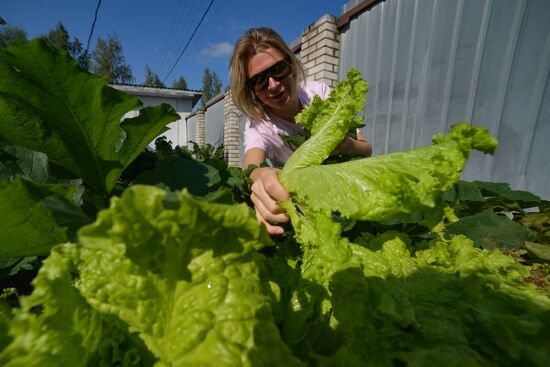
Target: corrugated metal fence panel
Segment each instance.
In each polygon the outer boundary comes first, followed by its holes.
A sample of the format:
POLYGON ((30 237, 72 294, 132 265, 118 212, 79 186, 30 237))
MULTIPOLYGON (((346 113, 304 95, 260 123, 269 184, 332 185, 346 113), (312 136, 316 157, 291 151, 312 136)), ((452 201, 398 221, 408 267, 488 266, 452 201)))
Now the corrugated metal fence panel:
POLYGON ((196 115, 193 115, 193 116, 187 119, 186 120, 187 140, 187 147, 191 149, 193 148, 193 145, 190 143, 191 141, 196 142, 197 120, 197 119, 196 115))
POLYGON ((223 98, 216 103, 209 106, 206 111, 206 129, 205 136, 207 144, 211 144, 213 146, 218 146, 223 144, 224 140, 224 100, 223 98))
MULTIPOLYGON (((473 152, 462 178, 507 182, 515 188, 528 190, 550 199, 550 20, 550 0, 460 0, 454 1, 432 0, 387 0, 354 18, 341 32, 340 80, 351 66, 360 69, 369 83, 369 93, 365 108, 366 126, 363 130, 373 144, 375 154, 382 154, 430 144, 433 134, 447 131, 454 122, 465 121, 486 127, 500 140, 500 147, 494 157, 473 152)), ((342 10, 350 10, 358 1, 350 1, 342 10)))

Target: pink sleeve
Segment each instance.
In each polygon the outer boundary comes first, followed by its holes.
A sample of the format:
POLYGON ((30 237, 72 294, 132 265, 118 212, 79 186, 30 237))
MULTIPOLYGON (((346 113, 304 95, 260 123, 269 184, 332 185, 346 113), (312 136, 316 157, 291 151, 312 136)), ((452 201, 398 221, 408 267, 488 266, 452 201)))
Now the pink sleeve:
POLYGON ((318 94, 320 98, 324 100, 329 98, 330 96, 331 89, 328 85, 324 83, 320 83, 321 88, 318 94))
POLYGON ((253 148, 259 148, 265 151, 267 151, 265 142, 257 128, 251 124, 250 120, 247 120, 245 125, 244 136, 244 151, 245 153, 249 150, 253 148))

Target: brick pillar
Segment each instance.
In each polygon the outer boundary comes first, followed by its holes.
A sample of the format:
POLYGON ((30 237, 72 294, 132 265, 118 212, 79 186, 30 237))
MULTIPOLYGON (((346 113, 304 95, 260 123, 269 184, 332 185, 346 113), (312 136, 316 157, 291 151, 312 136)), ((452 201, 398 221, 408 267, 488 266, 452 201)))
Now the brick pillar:
POLYGON ((240 113, 233 102, 231 90, 227 89, 224 96, 224 152, 225 160, 229 166, 240 166, 241 162, 240 151, 240 113))
POLYGON ((331 87, 335 86, 338 80, 339 50, 340 45, 339 34, 336 24, 337 18, 331 15, 326 14, 308 27, 303 31, 301 41, 301 49, 300 53, 302 62, 308 79, 324 82, 331 87))
POLYGON ((195 140, 198 145, 202 147, 206 146, 206 110, 203 106, 197 110, 196 115, 196 135, 195 140))

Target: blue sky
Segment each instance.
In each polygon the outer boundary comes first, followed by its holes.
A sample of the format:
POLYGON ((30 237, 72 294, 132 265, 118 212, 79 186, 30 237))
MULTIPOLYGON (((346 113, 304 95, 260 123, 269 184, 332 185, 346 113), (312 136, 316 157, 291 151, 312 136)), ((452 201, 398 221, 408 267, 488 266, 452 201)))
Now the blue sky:
MULTIPOLYGON (((267 26, 274 28, 289 43, 300 37, 302 30, 325 14, 340 15, 346 0, 283 0, 273 1, 251 0, 215 0, 191 42, 174 69, 165 81, 168 86, 181 75, 185 77, 189 89, 201 89, 203 72, 205 68, 215 71, 222 81, 224 89, 228 82, 228 62, 233 45, 241 34, 250 27, 267 26)), ((164 80, 208 6, 211 0, 157 0, 153 1, 139 0, 102 0, 90 48, 94 49, 98 37, 105 39, 111 34, 117 35, 124 49, 124 55, 133 72, 137 84, 144 82, 146 64, 164 80)), ((9 24, 23 28, 29 39, 45 34, 61 21, 69 31, 70 36, 78 38, 86 46, 98 0, 0 0, 0 16, 9 24)))

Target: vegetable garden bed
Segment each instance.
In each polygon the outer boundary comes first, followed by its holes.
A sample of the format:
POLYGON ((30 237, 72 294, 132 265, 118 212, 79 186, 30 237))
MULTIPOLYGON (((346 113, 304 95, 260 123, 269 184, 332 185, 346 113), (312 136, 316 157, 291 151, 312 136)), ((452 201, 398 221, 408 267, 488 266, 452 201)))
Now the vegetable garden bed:
POLYGON ((137 99, 109 88, 103 80, 83 71, 65 54, 57 54, 40 40, 14 45, 0 51, 0 270, 2 293, 0 304, 0 364, 6 366, 84 365, 227 366, 336 366, 547 365, 550 358, 550 305, 549 292, 550 204, 532 193, 513 190, 505 183, 460 181, 460 174, 472 149, 493 154, 499 142, 485 129, 466 123, 455 124, 447 135, 436 135, 432 146, 365 159, 340 158, 338 164, 327 158, 335 146, 362 122, 355 116, 363 107, 368 85, 354 69, 335 89, 327 101, 316 100, 296 119, 305 126, 307 138, 285 166, 279 179, 291 193, 291 200, 283 204, 292 219, 283 236, 271 238, 256 220, 250 206, 247 172, 227 166, 213 147, 176 148, 159 138, 156 153, 143 150, 178 115, 167 105, 143 108, 137 117, 120 121, 123 114, 141 105, 137 99))

